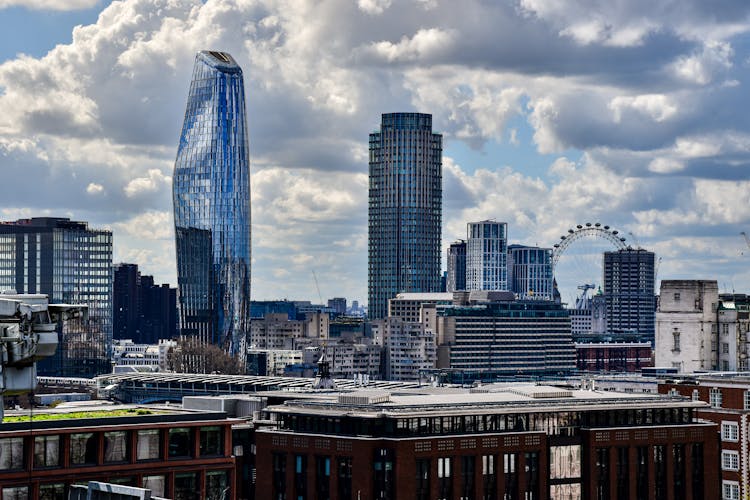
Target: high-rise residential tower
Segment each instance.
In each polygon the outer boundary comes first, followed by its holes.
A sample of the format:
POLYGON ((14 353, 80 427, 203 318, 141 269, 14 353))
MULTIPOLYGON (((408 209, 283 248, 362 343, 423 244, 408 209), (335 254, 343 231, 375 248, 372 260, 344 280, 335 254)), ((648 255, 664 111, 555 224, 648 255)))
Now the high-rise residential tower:
POLYGON ((446 292, 452 292, 460 290, 466 290, 466 241, 460 240, 450 244, 447 253, 447 265, 446 292))
POLYGON ((466 275, 466 290, 485 290, 490 291, 509 290, 508 281, 507 250, 507 223, 487 220, 481 222, 467 223, 466 275))
POLYGON ((604 292, 608 333, 628 333, 637 334, 644 340, 654 343, 656 306, 655 302, 655 253, 646 250, 629 248, 604 253, 604 292))
POLYGON ((0 223, 0 290, 14 290, 20 293, 47 294, 50 302, 88 305, 88 322, 78 319, 67 322, 58 330, 59 345, 55 355, 38 363, 39 375, 79 377, 91 377, 109 372, 112 346, 112 234, 109 230, 89 228, 86 222, 72 221, 67 218, 42 217, 0 223))
POLYGON ((383 113, 380 131, 370 134, 369 139, 368 309, 371 320, 387 317, 388 300, 400 292, 437 292, 441 289, 440 262, 442 203, 442 135, 432 132, 432 115, 417 113, 383 113))
POLYGON ((201 340, 220 345, 233 355, 244 357, 246 335, 249 334, 251 249, 250 244, 250 188, 249 157, 242 69, 228 53, 203 50, 196 55, 183 126, 176 158, 173 183, 180 324, 181 335, 198 336, 201 340))
POLYGON ((520 300, 553 300, 553 281, 552 258, 552 249, 526 246, 522 245, 509 245, 508 250, 508 272, 511 291, 515 293, 520 300))

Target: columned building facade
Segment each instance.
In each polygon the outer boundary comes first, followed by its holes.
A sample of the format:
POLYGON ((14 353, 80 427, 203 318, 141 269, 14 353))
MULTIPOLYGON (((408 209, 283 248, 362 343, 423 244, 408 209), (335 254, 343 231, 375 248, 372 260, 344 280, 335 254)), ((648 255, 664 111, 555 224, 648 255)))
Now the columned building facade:
POLYGON ((442 204, 442 135, 432 132, 432 115, 417 113, 391 113, 382 115, 381 129, 369 135, 368 270, 368 309, 371 320, 387 317, 388 300, 400 292, 439 292, 441 288, 440 263, 442 204))
POLYGON ((242 70, 228 53, 202 50, 196 56, 183 126, 175 164, 173 184, 178 285, 181 335, 198 336, 204 342, 220 345, 233 355, 244 356, 246 336, 249 332, 251 252, 250 243, 250 183, 248 142, 245 112, 245 100, 242 70))

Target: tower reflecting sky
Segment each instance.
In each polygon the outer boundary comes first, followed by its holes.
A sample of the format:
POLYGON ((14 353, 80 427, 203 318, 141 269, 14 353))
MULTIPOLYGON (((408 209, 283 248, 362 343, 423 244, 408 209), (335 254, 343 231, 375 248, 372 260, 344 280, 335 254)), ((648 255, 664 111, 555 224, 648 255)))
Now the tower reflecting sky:
POLYGON ((176 159, 173 181, 173 192, 181 335, 198 335, 203 340, 220 345, 233 355, 244 357, 245 338, 249 331, 251 250, 250 243, 250 194, 249 157, 242 70, 228 53, 202 50, 196 56, 183 125, 176 159))
POLYGON ((441 288, 440 272, 442 197, 442 136, 432 132, 432 115, 417 113, 383 113, 380 131, 372 133, 369 138, 368 283, 368 312, 371 319, 387 317, 387 301, 400 292, 439 292, 441 288))

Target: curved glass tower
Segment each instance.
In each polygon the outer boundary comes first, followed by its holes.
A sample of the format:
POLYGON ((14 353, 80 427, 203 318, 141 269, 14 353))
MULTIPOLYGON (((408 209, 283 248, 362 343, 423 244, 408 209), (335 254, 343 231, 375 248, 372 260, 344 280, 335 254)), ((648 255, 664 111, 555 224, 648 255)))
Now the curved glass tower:
POLYGON ((249 332, 251 247, 250 242, 250 197, 249 158, 242 70, 230 55, 222 52, 201 51, 196 56, 181 136, 176 159, 173 180, 173 193, 181 334, 197 336, 207 342, 220 345, 231 354, 244 358, 246 336, 249 332))

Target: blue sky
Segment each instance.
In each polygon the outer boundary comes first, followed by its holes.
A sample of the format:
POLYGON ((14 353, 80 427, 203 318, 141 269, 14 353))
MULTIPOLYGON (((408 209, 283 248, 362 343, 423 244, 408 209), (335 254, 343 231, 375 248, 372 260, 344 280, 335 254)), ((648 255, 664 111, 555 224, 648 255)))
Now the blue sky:
MULTIPOLYGON (((550 246, 571 226, 591 221, 609 224, 661 257, 660 278, 718 279, 721 290, 750 291, 749 253, 738 232, 750 230, 750 120, 746 116, 750 62, 750 5, 745 1, 674 0, 615 2, 604 0, 508 0, 501 2, 430 0, 326 0, 285 3, 274 0, 68 0, 0 0, 0 165, 12 190, 6 191, 0 214, 3 219, 40 215, 67 215, 113 229, 116 260, 135 262, 159 281, 175 283, 171 198, 171 175, 194 53, 206 48, 229 51, 244 69, 247 89, 253 198, 253 298, 316 299, 312 270, 317 273, 324 298, 343 295, 364 302, 366 295, 366 244, 367 134, 378 127, 380 112, 415 110, 432 113, 435 128, 444 134, 444 246, 464 234, 466 221, 492 218, 508 222, 511 241, 550 246)), ((563 259, 557 275, 568 301, 578 284, 595 279, 601 245, 592 241, 563 259)))

